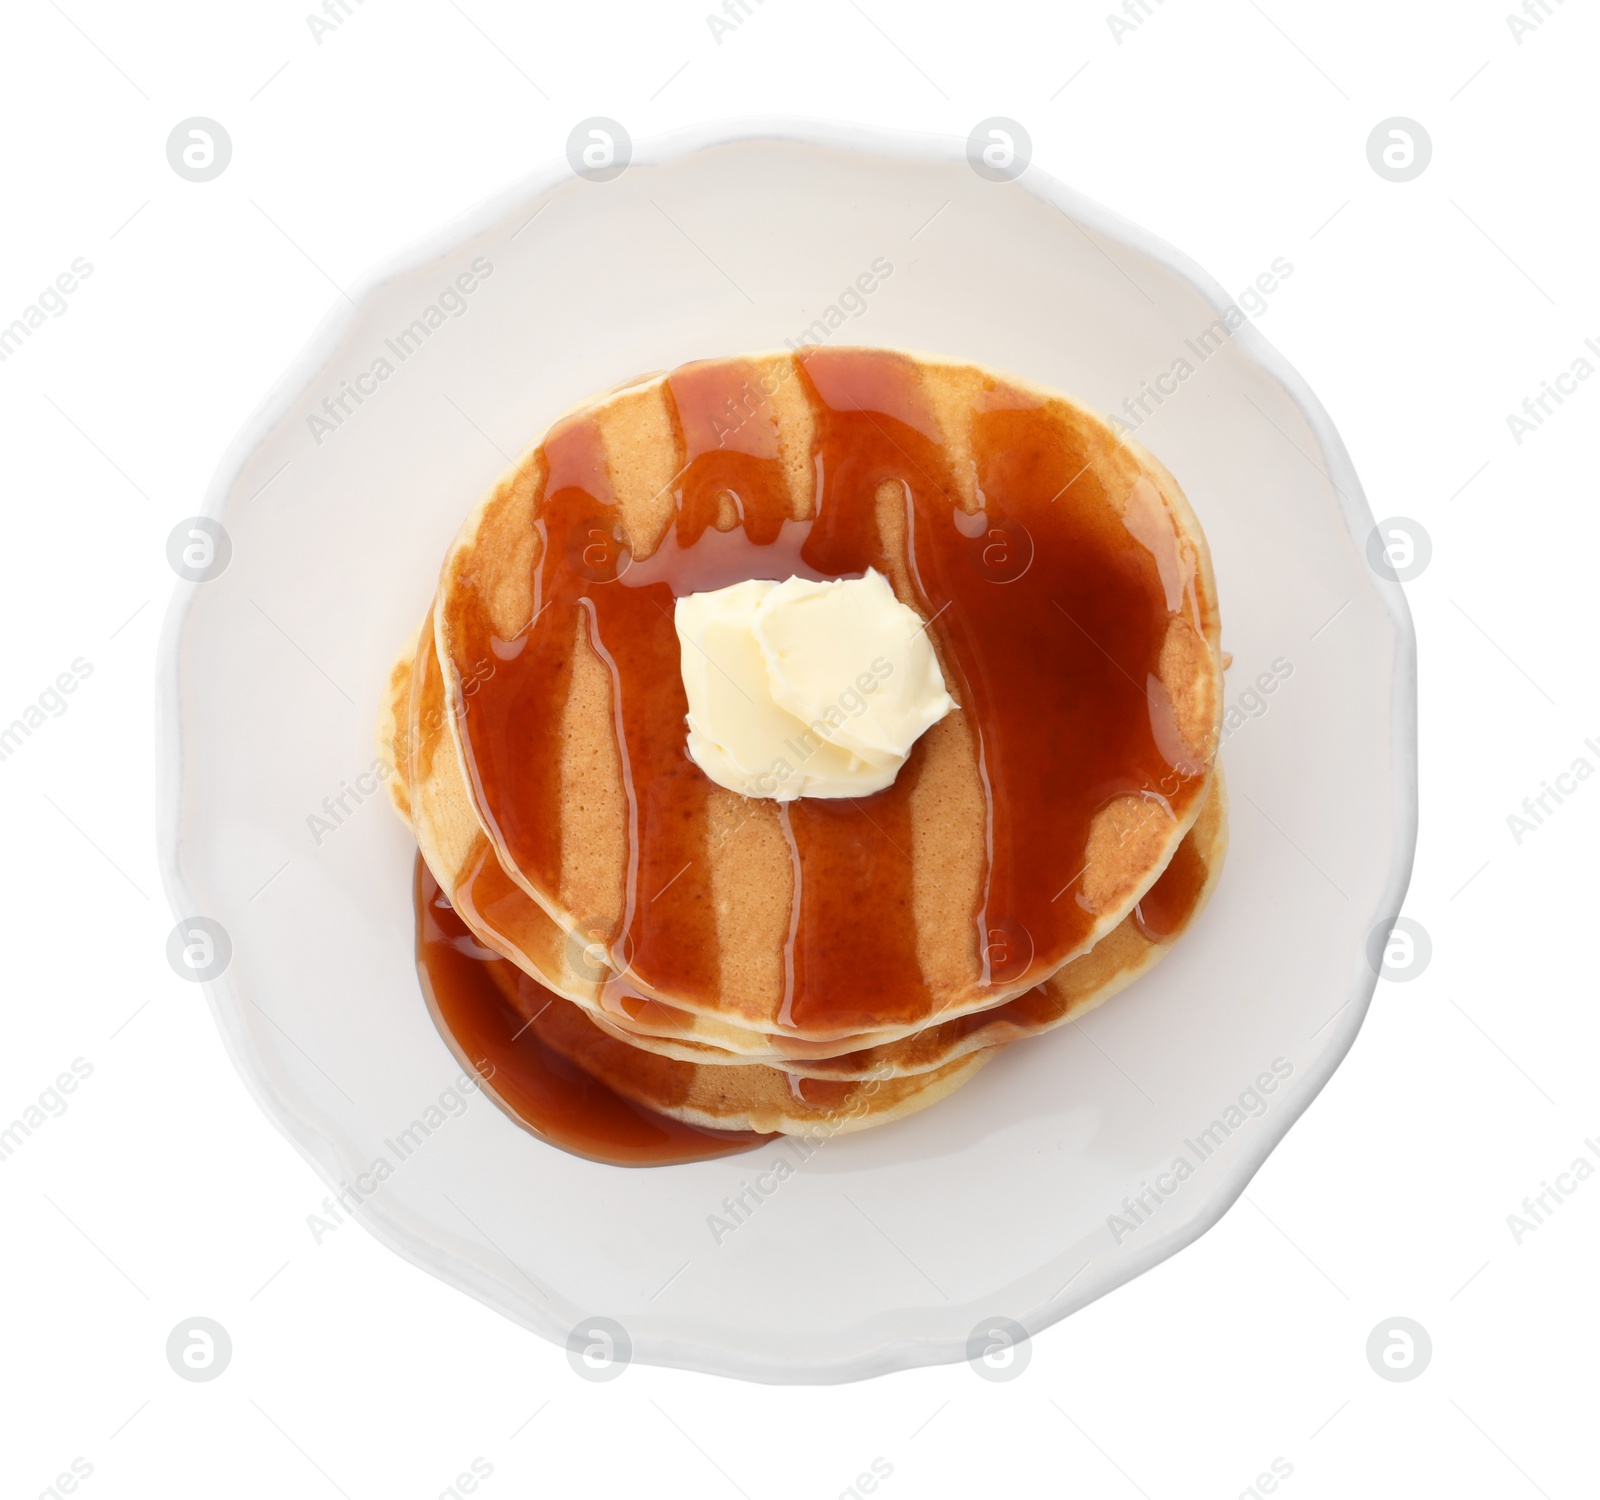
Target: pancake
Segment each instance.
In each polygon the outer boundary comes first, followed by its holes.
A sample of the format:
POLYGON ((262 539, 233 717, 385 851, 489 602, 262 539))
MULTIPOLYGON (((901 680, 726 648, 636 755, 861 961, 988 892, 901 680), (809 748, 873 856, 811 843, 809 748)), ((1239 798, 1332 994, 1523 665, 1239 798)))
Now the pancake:
POLYGON ((494 967, 495 982, 543 1041, 619 1095, 669 1118, 704 1128, 822 1137, 889 1124, 941 1100, 975 1075, 1000 1049, 993 1047, 960 1055, 932 1070, 899 1077, 876 1075, 843 1081, 807 1079, 759 1064, 718 1066, 665 1057, 641 1050, 602 1031, 583 1010, 548 991, 516 967, 502 963, 494 967))
POLYGON ((433 621, 451 755, 417 765, 430 820, 449 837, 458 893, 473 893, 468 867, 524 891, 553 925, 522 924, 511 944, 564 993, 612 994, 627 1030, 668 1035, 686 1013, 694 1041, 736 1052, 752 1044, 832 1054, 872 1037, 878 1046, 1024 995, 1117 929, 1164 870, 1201 809, 1214 760, 1221 700, 1218 616, 1206 542, 1174 479, 1152 458, 1069 398, 966 365, 881 351, 807 350, 694 365, 620 389, 562 419, 471 516, 445 563, 433 621), (894 786, 869 798, 777 804, 717 788, 685 755, 672 597, 746 577, 849 577, 874 565, 922 617, 959 708, 921 738, 894 786), (461 800, 494 855, 476 854, 461 800), (626 974, 625 995, 597 969, 626 974))

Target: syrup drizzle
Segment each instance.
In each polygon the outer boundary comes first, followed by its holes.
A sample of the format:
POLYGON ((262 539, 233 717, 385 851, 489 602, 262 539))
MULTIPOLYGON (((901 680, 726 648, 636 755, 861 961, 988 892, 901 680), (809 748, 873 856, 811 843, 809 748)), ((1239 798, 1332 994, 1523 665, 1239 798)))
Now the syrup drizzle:
MULTIPOLYGON (((547 477, 538 511, 532 621, 465 705, 460 734, 475 801, 504 861, 553 894, 561 881, 561 727, 578 627, 610 672, 629 809, 629 865, 621 926, 599 937, 645 991, 715 998, 720 975, 706 832, 712 784, 687 756, 673 599, 750 578, 838 578, 891 569, 879 532, 876 497, 886 482, 904 494, 911 590, 973 733, 987 806, 985 888, 970 923, 974 954, 987 954, 995 930, 1027 936, 1028 969, 983 977, 1006 984, 1049 969, 1087 938, 1094 921, 1079 888, 1090 822, 1109 801, 1130 793, 1161 796, 1180 815, 1204 786, 1202 769, 1183 762, 1158 674, 1170 603, 1158 556, 1129 530, 1070 420, 1003 384, 989 387, 971 429, 979 513, 967 513, 914 362, 888 351, 804 349, 796 369, 814 420, 815 513, 794 519, 772 422, 758 417, 726 429, 728 403, 746 398, 754 366, 727 360, 683 367, 667 380, 667 393, 684 462, 672 488, 674 518, 656 551, 636 560, 623 545, 599 425, 586 411, 558 423, 544 442, 547 477)), ((848 1032, 930 1019, 934 1005, 916 955, 910 802, 922 765, 922 741, 894 784, 865 799, 802 799, 781 809, 796 878, 780 1027, 848 1032)), ((482 606, 465 601, 456 633, 465 660, 489 654, 493 634, 482 606)))
POLYGON ((622 1166, 659 1166, 708 1159, 747 1151, 773 1138, 752 1132, 700 1129, 630 1102, 571 1062, 544 1041, 537 1021, 528 1022, 504 992, 507 985, 524 988, 535 1012, 541 1004, 569 1005, 478 944, 451 906, 419 855, 413 884, 418 975, 437 1024, 465 1065, 473 1068, 502 1107, 538 1137, 574 1155, 622 1166))

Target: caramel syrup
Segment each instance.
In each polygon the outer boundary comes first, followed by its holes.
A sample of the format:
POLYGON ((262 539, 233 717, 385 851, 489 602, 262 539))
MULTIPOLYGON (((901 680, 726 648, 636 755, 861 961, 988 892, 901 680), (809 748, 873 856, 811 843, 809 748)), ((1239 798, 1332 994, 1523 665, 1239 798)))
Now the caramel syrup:
MULTIPOLYGON (((746 1131, 707 1130, 669 1118, 627 1100, 560 1055, 541 1038, 536 1021, 526 1021, 496 983, 494 969, 511 970, 515 967, 478 943, 452 908, 419 854, 414 875, 417 965, 422 988, 437 1025, 458 1056, 481 1077, 486 1091, 536 1136, 572 1154, 620 1166, 661 1166, 714 1158, 752 1149, 773 1137, 746 1131)), ((568 1005, 516 970, 516 977, 556 1004, 568 1005)))
MULTIPOLYGON (((1192 921, 1211 868, 1200 854, 1192 830, 1184 836, 1167 869, 1128 918, 1149 942, 1162 946, 1171 946, 1192 921)), ((1052 1026, 1063 1019, 1060 1001, 1042 984, 991 1009, 972 1012, 939 1022, 923 1034, 942 1047, 950 1046, 975 1032, 1001 1022, 1022 1030, 1052 1026)), ((871 1049, 813 1060, 838 1066, 862 1066, 871 1063, 871 1049)))
MULTIPOLYGON (((684 462, 674 485, 675 519, 653 555, 635 559, 624 549, 599 426, 585 411, 559 422, 542 445, 548 473, 538 508, 531 623, 511 642, 495 640, 486 613, 464 605, 457 635, 465 659, 496 657, 496 671, 465 701, 460 734, 473 798, 503 860, 547 892, 560 890, 560 729, 578 627, 611 673, 631 835, 623 919, 617 931, 597 935, 640 987, 665 997, 718 995, 718 949, 706 844, 711 782, 688 757, 673 599, 750 578, 834 578, 893 572, 879 537, 875 498, 886 481, 904 494, 912 593, 974 736, 987 806, 987 873, 970 931, 986 984, 1040 978, 1087 939, 1096 918, 1079 896, 1092 817, 1122 794, 1160 796, 1181 816, 1204 786, 1203 769, 1163 752, 1178 741, 1158 665, 1171 614, 1157 557, 1128 531, 1072 418, 1002 384, 988 387, 970 435, 980 510, 966 513, 914 361, 886 350, 801 350, 796 373, 815 418, 816 505, 809 519, 792 519, 774 425, 764 414, 726 429, 726 413, 746 400, 758 367, 725 360, 683 367, 666 381, 684 462), (1000 973, 989 962, 993 932, 1027 958, 1000 973), (723 532, 714 524, 731 496, 737 524, 723 532)), ((935 1010, 916 958, 909 802, 921 765, 920 743, 892 786, 864 799, 804 799, 782 806, 797 882, 780 1025, 825 1034, 929 1020, 935 1010)))

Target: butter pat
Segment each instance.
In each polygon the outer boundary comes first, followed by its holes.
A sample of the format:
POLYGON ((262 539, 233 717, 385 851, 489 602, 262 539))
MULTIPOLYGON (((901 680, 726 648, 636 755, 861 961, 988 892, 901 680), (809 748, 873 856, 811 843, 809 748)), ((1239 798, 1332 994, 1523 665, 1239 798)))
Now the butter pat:
POLYGON ((688 702, 687 747, 692 760, 716 783, 742 795, 788 801, 804 796, 859 798, 890 786, 919 736, 957 705, 948 693, 924 623, 915 611, 898 601, 885 577, 870 569, 863 578, 818 582, 792 577, 782 582, 751 580, 677 599, 675 607, 681 671, 688 702))

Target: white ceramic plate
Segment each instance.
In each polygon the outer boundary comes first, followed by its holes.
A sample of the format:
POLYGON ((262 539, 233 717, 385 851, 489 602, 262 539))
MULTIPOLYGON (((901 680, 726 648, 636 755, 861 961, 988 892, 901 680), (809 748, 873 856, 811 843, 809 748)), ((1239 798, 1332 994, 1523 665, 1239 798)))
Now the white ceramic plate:
POLYGON ((1414 639, 1400 589, 1366 564, 1372 522, 1346 452, 1314 396, 1248 323, 1201 340, 1231 299, 1184 257, 1031 168, 1015 183, 983 180, 958 142, 778 123, 683 136, 643 151, 609 183, 544 171, 405 255, 330 319, 234 445, 206 500, 231 537, 232 563, 213 581, 181 585, 166 622, 160 685, 160 822, 165 879, 177 916, 219 921, 232 940, 231 963, 206 989, 234 1061, 265 1109, 377 1236, 407 1258, 554 1341, 596 1315, 621 1324, 638 1359, 770 1382, 836 1381, 964 1357, 974 1327, 1008 1317, 1034 1333, 1164 1259, 1216 1222, 1350 1047, 1374 988, 1367 937, 1401 905, 1416 825, 1414 639), (817 319, 842 321, 832 341, 910 347, 974 360, 1057 386, 1110 413, 1188 360, 1137 435, 1178 475, 1206 528, 1216 561, 1236 727, 1223 747, 1233 804, 1230 862, 1210 909, 1157 971, 1082 1023, 1012 1049, 951 1099, 899 1125, 831 1140, 725 1233, 725 1200, 764 1180, 791 1147, 661 1170, 619 1170, 566 1155, 529 1136, 480 1094, 454 1113, 455 1063, 425 1011, 412 963, 411 841, 367 779, 386 668, 427 604, 447 541, 499 471, 573 401, 643 371, 800 340, 817 319), (412 1150, 400 1135, 444 1094, 434 1129, 412 1150), (844 296, 863 272, 878 282, 869 296, 844 296))

